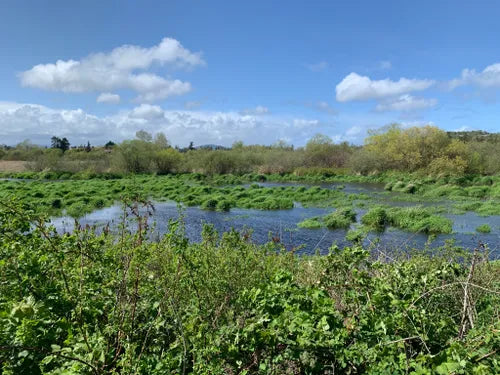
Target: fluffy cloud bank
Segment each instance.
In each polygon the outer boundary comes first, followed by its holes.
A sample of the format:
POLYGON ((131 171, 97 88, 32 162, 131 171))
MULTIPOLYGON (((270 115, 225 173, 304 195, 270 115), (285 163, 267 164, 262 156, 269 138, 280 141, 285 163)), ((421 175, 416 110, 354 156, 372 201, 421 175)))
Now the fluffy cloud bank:
POLYGON ((136 101, 147 102, 163 99, 173 95, 181 95, 191 90, 191 83, 163 77, 146 71, 154 65, 181 68, 190 68, 206 64, 199 53, 193 53, 181 45, 179 41, 171 38, 164 38, 158 45, 148 48, 138 46, 126 45, 116 48, 108 53, 100 53, 92 54, 80 60, 59 60, 54 63, 37 65, 19 75, 22 85, 46 90, 59 91, 70 93, 91 92, 106 92, 124 89, 132 90, 137 93, 136 101))
POLYGON ((104 144, 107 140, 119 141, 134 138, 136 131, 143 129, 152 133, 163 131, 174 145, 186 146, 191 140, 197 145, 212 143, 230 145, 236 140, 242 140, 246 143, 270 144, 280 139, 289 139, 296 144, 302 144, 316 133, 322 130, 320 122, 314 119, 290 118, 283 118, 272 116, 242 115, 236 112, 218 112, 166 110, 156 105, 142 104, 132 109, 119 112, 113 115, 101 117, 89 114, 80 109, 72 110, 60 110, 34 104, 23 104, 7 102, 0 102, 0 136, 2 143, 15 144, 27 138, 38 144, 48 144, 52 136, 66 136, 72 144, 83 144, 89 141, 93 144, 104 144))
POLYGON ((481 88, 500 88, 500 63, 496 63, 486 67, 482 72, 477 72, 473 69, 463 69, 460 78, 455 79, 450 81, 448 85, 449 89, 454 89, 460 86, 469 85, 473 85, 477 86, 481 88))
POLYGON ((366 76, 362 76, 356 73, 349 73, 336 87, 336 98, 339 102, 358 101, 376 99, 381 99, 406 94, 410 92, 424 90, 432 86, 435 82, 432 80, 423 79, 425 80, 401 78, 397 81, 393 81, 389 79, 377 80, 372 80, 366 76))

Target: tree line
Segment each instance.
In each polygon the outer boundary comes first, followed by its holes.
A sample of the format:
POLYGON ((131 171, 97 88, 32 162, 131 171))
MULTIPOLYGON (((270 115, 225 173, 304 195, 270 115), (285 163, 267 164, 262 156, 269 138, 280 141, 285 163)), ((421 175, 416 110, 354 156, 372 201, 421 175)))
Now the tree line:
POLYGON ((138 131, 135 138, 116 144, 110 141, 101 147, 89 145, 71 149, 67 138, 52 137, 52 147, 47 149, 25 141, 12 148, 0 147, 0 158, 7 160, 27 160, 30 169, 37 171, 47 170, 75 172, 86 171, 94 172, 141 173, 186 173, 193 172, 209 174, 277 173, 281 174, 332 173, 340 169, 346 173, 373 174, 387 171, 420 172, 436 175, 495 174, 500 172, 500 135, 483 132, 447 132, 434 126, 404 128, 396 123, 380 129, 371 131, 361 147, 346 142, 336 143, 326 135, 318 134, 311 138, 304 147, 296 148, 282 141, 269 145, 247 145, 237 140, 230 149, 212 145, 196 148, 192 142, 185 148, 172 147, 164 133, 151 134, 143 130, 138 131))

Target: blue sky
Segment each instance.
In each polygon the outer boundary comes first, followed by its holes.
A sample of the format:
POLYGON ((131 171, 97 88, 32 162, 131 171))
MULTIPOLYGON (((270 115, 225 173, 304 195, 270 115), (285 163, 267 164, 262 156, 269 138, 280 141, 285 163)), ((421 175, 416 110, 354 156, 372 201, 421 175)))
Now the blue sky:
POLYGON ((163 131, 173 144, 184 145, 192 140, 195 144, 214 143, 229 145, 236 141, 269 144, 281 139, 299 146, 316 133, 326 134, 336 141, 362 142, 367 130, 395 122, 408 126, 431 123, 447 130, 476 129, 499 132, 500 56, 500 3, 496 1, 254 1, 245 2, 213 1, 19 1, 3 0, 0 4, 0 29, 2 52, 0 63, 0 143, 14 144, 26 139, 46 145, 53 134, 68 137, 73 144, 86 143, 101 144, 110 139, 117 141, 132 137, 139 128, 152 132, 163 131))

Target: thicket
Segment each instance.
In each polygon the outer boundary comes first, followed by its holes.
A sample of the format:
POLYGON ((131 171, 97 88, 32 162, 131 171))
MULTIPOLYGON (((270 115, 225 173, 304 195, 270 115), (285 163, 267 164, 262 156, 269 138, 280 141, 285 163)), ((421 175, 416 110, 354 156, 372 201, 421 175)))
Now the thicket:
POLYGON ((356 174, 369 175, 389 171, 412 172, 439 177, 474 175, 493 175, 500 172, 500 137, 496 134, 480 133, 448 133, 433 126, 403 128, 396 124, 371 132, 361 147, 345 143, 336 144, 327 136, 319 134, 310 139, 304 147, 295 148, 281 141, 271 146, 247 145, 237 141, 230 149, 212 149, 207 147, 178 149, 171 147, 163 132, 154 136, 143 131, 138 132, 136 139, 125 141, 117 145, 112 144, 102 147, 81 146, 64 151, 58 147, 46 149, 25 141, 14 147, 0 148, 0 158, 7 160, 26 160, 33 171, 50 171, 102 173, 106 172, 119 173, 202 173, 207 175, 256 173, 263 174, 293 174, 297 176, 329 177, 341 174, 356 174))
POLYGON ((190 243, 184 235, 182 221, 170 222, 170 232, 156 241, 150 241, 147 230, 150 224, 137 203, 130 203, 127 211, 139 230, 130 234, 125 224, 119 233, 95 233, 91 230, 77 230, 70 234, 58 234, 26 205, 2 202, 0 213, 0 373, 7 374, 327 374, 332 373, 355 374, 492 374, 500 372, 500 310, 500 263, 488 261, 487 249, 480 247, 472 254, 450 246, 430 254, 421 251, 410 257, 392 254, 392 261, 356 246, 343 249, 333 247, 327 256, 298 257, 273 243, 261 246, 254 245, 247 237, 233 231, 218 235, 211 226, 205 226, 201 243, 190 243))

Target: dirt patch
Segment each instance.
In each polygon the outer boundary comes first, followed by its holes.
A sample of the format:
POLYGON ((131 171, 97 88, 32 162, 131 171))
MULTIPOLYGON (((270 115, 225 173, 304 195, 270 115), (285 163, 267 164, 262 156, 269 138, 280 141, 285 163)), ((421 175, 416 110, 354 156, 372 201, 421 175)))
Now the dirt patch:
POLYGON ((22 172, 27 170, 26 162, 24 161, 10 161, 0 160, 0 172, 22 172))

